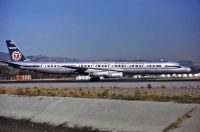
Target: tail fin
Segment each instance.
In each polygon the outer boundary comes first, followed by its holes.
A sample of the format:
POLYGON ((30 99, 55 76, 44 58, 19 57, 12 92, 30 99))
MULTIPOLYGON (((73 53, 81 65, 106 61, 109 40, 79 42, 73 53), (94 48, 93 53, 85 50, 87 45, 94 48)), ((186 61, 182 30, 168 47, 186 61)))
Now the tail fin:
POLYGON ((23 61, 28 61, 28 60, 22 53, 16 45, 12 40, 6 40, 6 42, 10 56, 11 60, 16 62, 23 61))

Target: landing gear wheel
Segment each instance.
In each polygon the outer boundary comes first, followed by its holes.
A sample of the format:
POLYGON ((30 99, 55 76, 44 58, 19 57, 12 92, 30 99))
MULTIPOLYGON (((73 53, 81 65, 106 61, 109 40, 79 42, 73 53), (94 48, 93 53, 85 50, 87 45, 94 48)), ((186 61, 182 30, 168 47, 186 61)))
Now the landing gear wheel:
POLYGON ((100 81, 100 77, 93 77, 89 79, 91 80, 89 81, 100 81))

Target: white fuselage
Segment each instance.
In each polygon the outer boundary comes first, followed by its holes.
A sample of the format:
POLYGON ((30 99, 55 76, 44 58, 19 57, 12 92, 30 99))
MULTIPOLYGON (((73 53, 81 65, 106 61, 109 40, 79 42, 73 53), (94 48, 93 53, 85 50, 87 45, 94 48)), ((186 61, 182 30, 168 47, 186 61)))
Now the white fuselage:
POLYGON ((35 71, 49 73, 62 73, 67 74, 74 73, 78 73, 77 69, 75 68, 82 69, 80 68, 87 69, 83 72, 89 74, 91 73, 102 72, 108 72, 106 71, 113 72, 120 72, 129 74, 160 74, 167 73, 171 74, 178 73, 189 73, 191 70, 187 67, 181 66, 177 63, 173 62, 67 62, 63 63, 55 62, 16 62, 14 63, 22 65, 19 68, 21 69, 35 71))

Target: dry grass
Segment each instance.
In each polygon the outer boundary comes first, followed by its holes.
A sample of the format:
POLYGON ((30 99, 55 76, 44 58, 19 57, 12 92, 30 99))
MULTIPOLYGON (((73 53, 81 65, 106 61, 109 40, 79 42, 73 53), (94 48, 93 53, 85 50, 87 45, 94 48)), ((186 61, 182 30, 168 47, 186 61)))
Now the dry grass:
POLYGON ((156 88, 117 88, 119 87, 106 88, 102 87, 98 88, 49 88, 43 87, 23 88, 18 88, 0 87, 0 94, 11 94, 15 95, 32 96, 51 96, 70 97, 93 98, 99 98, 114 99, 131 100, 135 100, 156 101, 162 101, 166 102, 167 101, 171 101, 183 103, 200 103, 200 89, 198 88, 167 88, 163 86, 162 87, 156 88))
POLYGON ((181 123, 182 124, 185 119, 186 121, 186 119, 191 117, 191 115, 190 114, 197 108, 194 108, 189 111, 185 113, 185 114, 180 117, 179 117, 175 120, 176 121, 172 123, 167 127, 162 131, 164 132, 168 132, 173 129, 175 129, 181 127, 181 123))

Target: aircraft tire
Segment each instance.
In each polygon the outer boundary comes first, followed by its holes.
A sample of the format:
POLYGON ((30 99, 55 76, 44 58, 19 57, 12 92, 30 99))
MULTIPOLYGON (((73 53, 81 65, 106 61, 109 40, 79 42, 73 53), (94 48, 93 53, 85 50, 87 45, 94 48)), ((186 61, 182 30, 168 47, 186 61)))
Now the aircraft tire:
POLYGON ((100 81, 100 77, 93 77, 89 79, 91 80, 89 81, 100 81))

